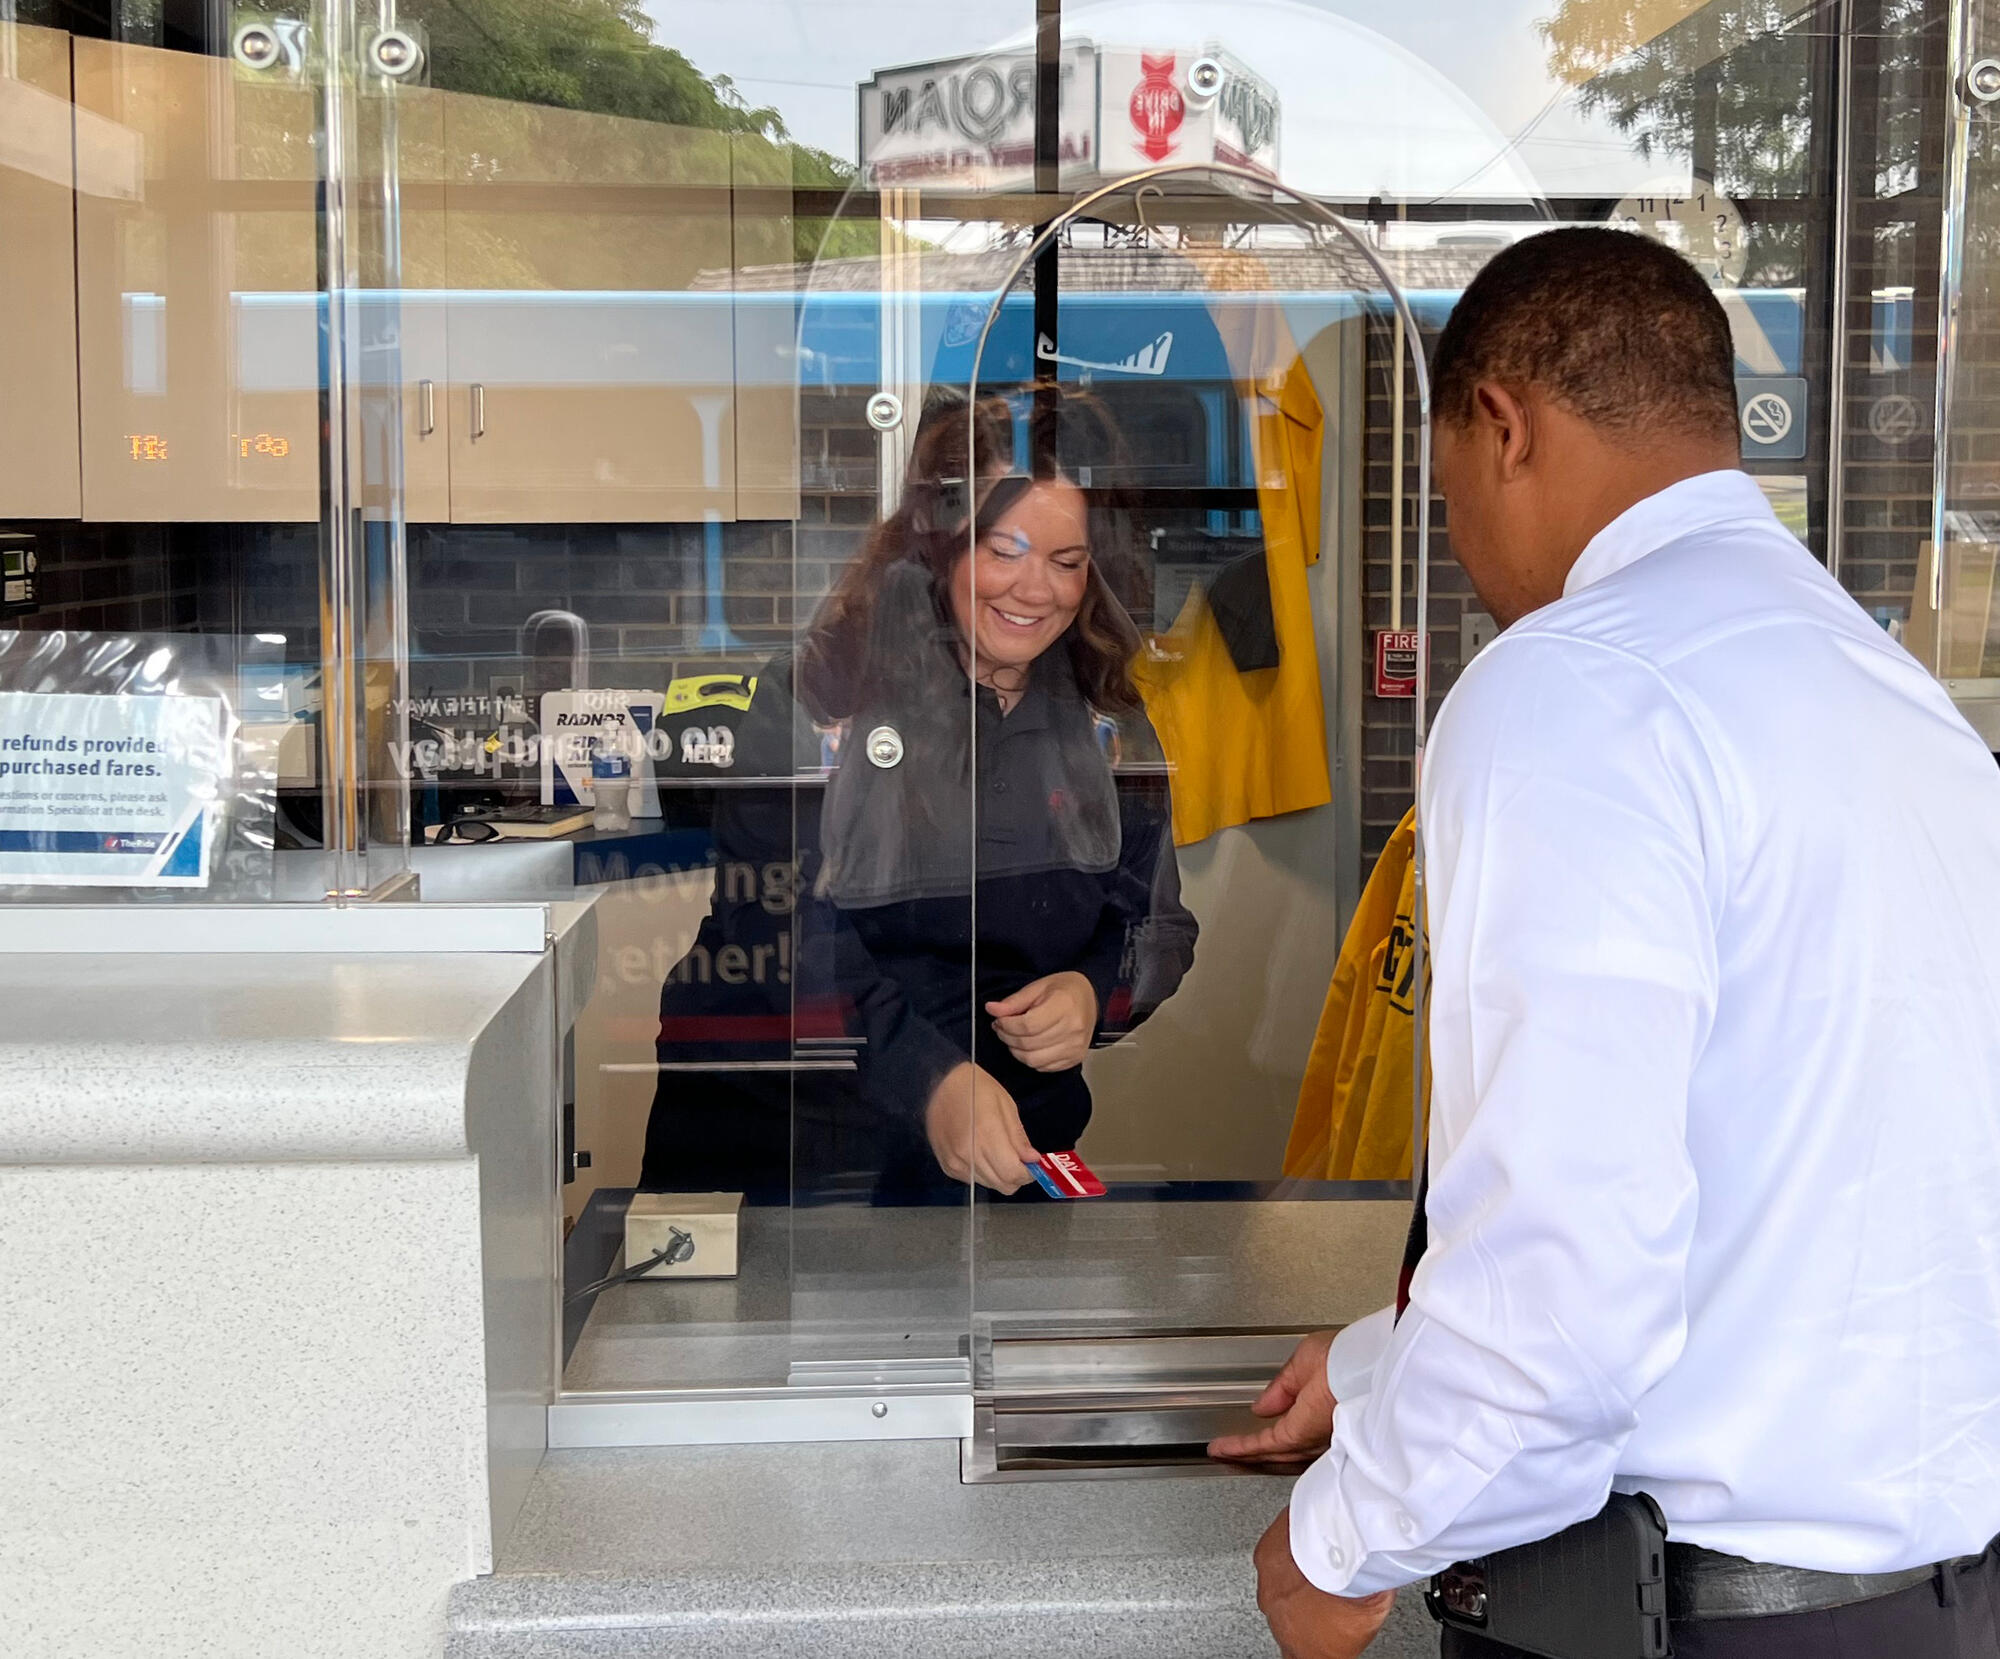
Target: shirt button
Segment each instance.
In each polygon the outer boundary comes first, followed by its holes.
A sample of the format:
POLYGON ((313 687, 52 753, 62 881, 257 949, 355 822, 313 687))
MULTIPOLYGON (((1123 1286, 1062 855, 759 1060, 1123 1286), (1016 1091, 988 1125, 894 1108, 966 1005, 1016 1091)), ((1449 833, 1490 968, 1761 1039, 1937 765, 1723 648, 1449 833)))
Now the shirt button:
POLYGON ((1398 1529, 1404 1539, 1412 1541, 1417 1537, 1417 1527, 1412 1517, 1406 1513, 1400 1513, 1397 1522, 1398 1529))
POLYGON ((993 789, 995 793, 1007 793, 1008 785, 1005 778, 995 778, 993 782, 993 789))
POLYGON ((1330 1549, 1329 1558, 1333 1567, 1337 1569, 1344 1569, 1346 1561, 1345 1552, 1337 1546, 1330 1549))

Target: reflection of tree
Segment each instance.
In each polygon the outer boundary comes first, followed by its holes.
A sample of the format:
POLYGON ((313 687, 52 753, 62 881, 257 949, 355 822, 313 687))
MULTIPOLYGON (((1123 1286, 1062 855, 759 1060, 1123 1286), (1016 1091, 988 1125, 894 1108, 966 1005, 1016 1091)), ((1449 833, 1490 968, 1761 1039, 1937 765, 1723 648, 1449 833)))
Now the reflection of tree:
POLYGON ((1924 50, 1925 31, 1942 28, 1943 16, 1938 0, 1881 0, 1877 25, 1880 93, 1875 102, 1876 137, 1875 194, 1888 197, 1916 188, 1924 136, 1938 90, 1929 83, 1932 69, 1924 50))
POLYGON ((1539 24, 1550 51, 1551 73, 1575 86, 1583 109, 1607 114, 1647 159, 1691 160, 1730 194, 1766 197, 1800 194, 1805 188, 1804 168, 1811 121, 1808 36, 1788 29, 1801 20, 1802 0, 1715 0, 1690 11, 1686 0, 1637 0, 1610 6, 1599 0, 1564 0, 1555 16, 1539 24), (1688 14, 1670 27, 1659 27, 1666 16, 1688 14))
MULTIPOLYGON (((1553 74, 1574 85, 1583 110, 1607 115, 1647 160, 1704 173, 1728 196, 1766 199, 1805 196, 1811 187, 1807 172, 1813 96, 1809 36, 1788 29, 1801 13, 1801 0, 1715 0, 1663 28, 1669 18, 1688 12, 1686 0, 1633 0, 1610 6, 1599 0, 1564 0, 1555 15, 1541 24, 1553 74)), ((1752 235, 1746 280, 1761 283, 1797 282, 1803 265, 1804 232, 1802 224, 1765 221, 1752 235)))
POLYGON ((442 88, 508 100, 627 116, 669 125, 758 134, 781 143, 787 134, 777 110, 744 106, 727 82, 705 78, 681 53, 652 42, 652 23, 636 0, 406 0, 399 13, 405 21, 421 23, 428 34, 432 83, 442 88))
MULTIPOLYGON (((1565 0, 1541 26, 1553 75, 1575 86, 1582 109, 1607 115, 1647 159, 1704 173, 1727 195, 1752 199, 1802 198, 1814 194, 1810 155, 1814 102, 1812 37, 1830 26, 1812 0, 1716 0, 1690 8, 1690 0, 1565 0)), ((1753 229, 1746 280, 1768 285, 1803 281, 1804 227, 1800 221, 1767 217, 1753 229)), ((1920 71, 1920 33, 1928 0, 1885 0, 1877 32, 1884 85, 1900 72, 1920 71)), ((1917 102, 1883 99, 1878 139, 1878 188, 1915 166, 1922 127, 1917 102)))
MULTIPOLYGON (((431 84, 446 90, 732 135, 739 181, 840 188, 851 182, 852 167, 830 154, 793 141, 777 108, 747 105, 726 76, 704 76, 682 53, 653 40, 653 23, 637 0, 404 0, 400 16, 422 26, 428 38, 431 84)), ((798 257, 810 257, 819 247, 823 226, 801 222, 793 232, 798 257)), ((868 252, 860 245, 828 251, 868 252)), ((872 237, 872 226, 854 229, 872 237)))

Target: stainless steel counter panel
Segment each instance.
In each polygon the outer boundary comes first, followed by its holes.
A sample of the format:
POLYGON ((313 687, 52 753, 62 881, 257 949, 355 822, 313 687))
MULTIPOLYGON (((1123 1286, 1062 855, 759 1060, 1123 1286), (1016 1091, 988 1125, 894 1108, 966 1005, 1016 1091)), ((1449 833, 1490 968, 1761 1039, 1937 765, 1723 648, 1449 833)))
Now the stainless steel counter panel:
POLYGON ((1048 1320, 1085 1321, 1123 1328, 1308 1327, 1352 1322, 1392 1297, 1409 1216, 1407 1200, 1278 1202, 1084 1202, 1065 1204, 980 1204, 971 1228, 963 1208, 819 1207, 793 1211, 757 1208, 742 1212, 741 1271, 733 1280, 639 1282, 600 1295, 564 1376, 568 1392, 785 1383, 795 1362, 838 1357, 944 1357, 961 1353, 969 1313, 1002 1327, 1048 1320))

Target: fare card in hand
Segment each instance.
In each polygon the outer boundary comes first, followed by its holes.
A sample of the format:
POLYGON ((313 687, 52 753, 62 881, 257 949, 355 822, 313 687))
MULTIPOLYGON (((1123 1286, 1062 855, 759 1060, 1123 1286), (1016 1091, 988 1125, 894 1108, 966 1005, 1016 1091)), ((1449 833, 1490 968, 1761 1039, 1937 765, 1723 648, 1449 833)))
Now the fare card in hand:
POLYGON ((1039 1162, 1028 1165, 1036 1180, 1050 1196, 1063 1199, 1103 1196, 1107 1189, 1074 1152, 1052 1152, 1041 1154, 1039 1162))

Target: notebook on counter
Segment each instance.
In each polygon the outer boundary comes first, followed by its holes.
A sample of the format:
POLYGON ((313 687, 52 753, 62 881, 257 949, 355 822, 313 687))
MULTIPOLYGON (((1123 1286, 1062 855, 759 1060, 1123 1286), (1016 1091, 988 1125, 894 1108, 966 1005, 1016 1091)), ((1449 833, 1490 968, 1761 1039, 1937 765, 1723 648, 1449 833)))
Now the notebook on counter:
MULTIPOLYGON (((593 820, 593 808, 571 802, 558 805, 525 804, 474 815, 456 822, 474 822, 491 825, 498 839, 553 839, 589 827, 593 820)), ((429 834, 436 841, 443 826, 437 826, 429 834)), ((454 836, 454 842, 463 838, 454 836)))

